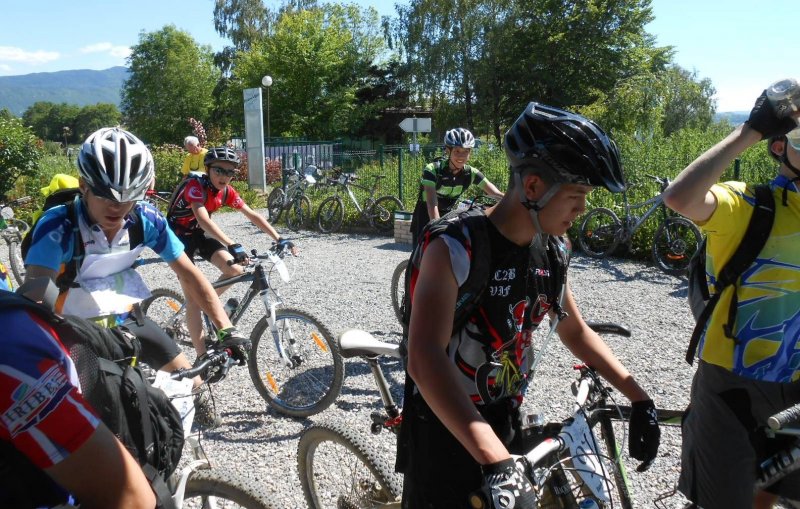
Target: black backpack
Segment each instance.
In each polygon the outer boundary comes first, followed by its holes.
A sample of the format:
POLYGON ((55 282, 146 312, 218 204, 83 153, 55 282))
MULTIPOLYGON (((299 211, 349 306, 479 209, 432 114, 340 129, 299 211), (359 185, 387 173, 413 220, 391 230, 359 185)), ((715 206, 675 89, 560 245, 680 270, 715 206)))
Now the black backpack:
MULTIPOLYGON (((696 322, 686 355, 686 361, 692 365, 700 338, 725 288, 732 285, 736 287, 741 276, 754 262, 768 240, 774 222, 775 210, 774 197, 770 186, 761 184, 754 188, 755 202, 753 212, 741 242, 726 264, 718 273, 715 286, 716 294, 710 295, 706 278, 706 239, 704 238, 690 261, 688 280, 688 296, 690 307, 696 322)), ((726 337, 734 339, 734 329, 738 304, 736 288, 734 288, 726 323, 722 326, 726 337)))
MULTIPOLYGON (((64 269, 57 277, 56 284, 61 293, 73 285, 74 281, 84 257, 85 251, 84 245, 81 240, 79 224, 77 217, 77 208, 76 201, 82 196, 79 188, 59 189, 47 196, 41 210, 42 213, 56 206, 64 205, 67 210, 67 217, 72 225, 72 230, 74 251, 71 260, 65 264, 64 269)), ((139 217, 129 233, 131 250, 143 242, 144 235, 142 221, 139 217)), ((26 233, 21 241, 20 248, 23 260, 26 258, 31 245, 35 228, 42 216, 41 215, 26 233)))
MULTIPOLYGON (((169 204, 167 208, 166 218, 171 229, 181 236, 184 232, 178 231, 181 229, 176 227, 177 225, 173 219, 195 215, 191 209, 181 210, 176 210, 176 205, 178 200, 182 195, 188 183, 194 180, 199 182, 203 190, 203 203, 205 204, 207 197, 207 191, 206 187, 209 183, 209 178, 207 174, 190 174, 180 182, 171 195, 169 204)), ((222 192, 223 192, 222 200, 223 206, 227 201, 229 189, 229 185, 226 185, 222 192)))
MULTIPOLYGON (((0 292, 0 308, 19 307, 34 312, 52 326, 62 343, 67 348, 79 375, 83 397, 96 411, 105 425, 112 431, 141 466, 158 498, 160 508, 173 508, 172 500, 166 481, 178 465, 184 442, 183 426, 180 415, 164 392, 151 386, 135 362, 140 350, 139 341, 123 327, 107 328, 85 319, 58 315, 46 307, 12 292, 0 292)), ((0 472, 11 471, 13 476, 0 476, 0 493, 6 494, 21 486, 38 488, 41 471, 31 464, 26 468, 19 468, 21 455, 13 456, 14 465, 9 469, 6 443, 0 450, 0 472)), ((44 497, 46 490, 27 496, 44 497)))

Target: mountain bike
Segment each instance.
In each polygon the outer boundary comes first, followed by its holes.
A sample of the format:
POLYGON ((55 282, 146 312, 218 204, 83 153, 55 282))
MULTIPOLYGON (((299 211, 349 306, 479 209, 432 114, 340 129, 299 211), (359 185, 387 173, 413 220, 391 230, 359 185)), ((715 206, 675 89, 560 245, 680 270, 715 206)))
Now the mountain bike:
POLYGON ((172 195, 172 192, 166 191, 158 191, 151 189, 146 192, 145 200, 149 202, 164 213, 166 213, 169 206, 172 195))
POLYGON ((681 275, 687 271, 690 259, 697 249, 702 237, 698 228, 688 219, 670 214, 663 202, 662 194, 670 182, 667 178, 647 175, 659 184, 661 193, 641 203, 629 204, 627 190, 623 191, 623 216, 621 220, 612 209, 602 207, 593 209, 586 214, 580 226, 578 241, 583 252, 592 257, 603 258, 615 251, 620 244, 629 245, 634 234, 653 213, 660 210, 662 218, 653 238, 652 251, 653 260, 660 269, 669 275, 681 275), (650 206, 642 215, 635 215, 632 210, 650 206))
POLYGON ((354 183, 359 179, 353 174, 341 173, 336 181, 329 179, 327 183, 335 188, 335 194, 325 199, 319 206, 316 217, 318 227, 322 233, 332 233, 338 231, 341 227, 343 222, 345 205, 340 195, 340 191, 344 191, 346 195, 355 207, 359 214, 359 218, 365 220, 380 233, 386 233, 391 231, 393 227, 394 212, 403 209, 403 205, 399 198, 389 195, 381 196, 375 199, 375 195, 378 190, 380 181, 386 175, 375 175, 371 177, 373 181, 370 187, 354 183), (363 191, 367 194, 363 207, 353 192, 353 188, 363 191))
MULTIPOLYGON (((576 395, 573 414, 563 421, 544 424, 540 416, 528 417, 522 429, 529 452, 526 457, 530 464, 527 472, 536 490, 542 508, 578 507, 578 501, 592 496, 600 507, 631 507, 630 491, 616 436, 614 421, 627 421, 630 416, 631 406, 616 405, 609 389, 591 367, 581 365, 576 367, 580 375, 572 387, 576 395)), ((298 469, 303 491, 310 508, 315 509, 346 507, 399 509, 402 480, 351 427, 330 423, 316 425, 305 430, 298 443, 298 469)), ((384 411, 372 413, 370 429, 375 434, 387 429, 397 435, 402 422, 400 410, 394 401, 378 361, 381 356, 400 358, 399 345, 380 341, 365 331, 350 330, 340 335, 340 353, 344 358, 361 357, 368 363, 379 390, 384 411)), ((598 333, 630 336, 630 330, 616 324, 600 323, 586 323, 598 333)), ((682 412, 658 409, 658 418, 662 424, 679 425, 682 412)), ((532 366, 534 372, 549 339, 546 339, 532 366)), ((481 493, 476 493, 474 504, 481 504, 481 493)), ((549 338, 558 323, 554 320, 549 338)))
POLYGON ((18 284, 20 285, 24 283, 26 272, 20 248, 22 239, 30 227, 25 221, 15 218, 13 207, 26 203, 31 201, 32 197, 27 196, 4 204, 0 202, 0 233, 7 244, 11 269, 18 284))
MULTIPOLYGON (((344 376, 343 363, 333 336, 327 327, 311 314, 300 309, 278 307, 282 300, 274 284, 270 284, 270 273, 278 271, 287 283, 290 276, 282 259, 290 254, 289 249, 274 244, 266 256, 252 252, 251 263, 241 275, 214 282, 211 286, 218 288, 243 283, 250 283, 242 300, 228 299, 226 306, 233 324, 237 324, 257 296, 263 304, 266 313, 256 324, 250 336, 252 347, 248 361, 249 374, 257 391, 277 412, 294 417, 307 417, 322 411, 334 401, 340 392, 344 376), (269 265, 262 262, 265 258, 269 265)), ((152 296, 142 302, 142 310, 180 344, 191 344, 185 321, 185 298, 171 289, 161 288, 152 291, 152 296)), ((203 314, 206 338, 216 338, 216 330, 208 317, 203 314)))
POLYGON ((283 173, 286 177, 287 187, 277 187, 270 192, 267 202, 271 222, 276 223, 286 210, 286 222, 290 229, 297 231, 311 218, 311 204, 309 199, 306 195, 306 189, 316 183, 316 179, 311 175, 307 174, 303 175, 295 169, 284 169, 283 173))
POLYGON ((278 509, 270 500, 270 496, 261 483, 240 477, 230 471, 215 467, 203 449, 200 433, 190 433, 194 412, 192 384, 192 378, 199 376, 204 383, 214 383, 223 379, 231 366, 237 363, 230 358, 231 352, 226 350, 216 350, 212 348, 199 358, 192 369, 180 369, 171 373, 161 372, 154 376, 154 386, 164 390, 180 413, 186 435, 185 439, 194 459, 185 466, 172 474, 168 484, 176 508, 220 508, 239 507, 247 509, 278 509))

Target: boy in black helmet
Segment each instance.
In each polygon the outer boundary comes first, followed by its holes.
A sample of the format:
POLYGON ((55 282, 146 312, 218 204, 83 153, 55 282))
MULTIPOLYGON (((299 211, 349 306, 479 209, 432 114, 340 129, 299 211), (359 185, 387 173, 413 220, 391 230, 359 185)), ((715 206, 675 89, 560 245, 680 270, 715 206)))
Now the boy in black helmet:
POLYGON ((460 330, 452 330, 458 288, 467 279, 475 250, 461 217, 449 216, 429 224, 420 239, 422 256, 412 267, 412 303, 408 337, 408 359, 403 424, 398 444, 398 469, 405 474, 403 501, 404 508, 467 508, 469 495, 484 486, 494 501, 505 498, 505 509, 535 507, 531 484, 512 460, 510 446, 519 429, 519 410, 532 357, 531 335, 545 316, 561 317, 557 330, 562 341, 579 358, 594 368, 633 403, 630 431, 630 454, 649 465, 657 453, 660 435, 653 402, 595 332, 584 323, 568 285, 557 275, 565 273, 569 257, 561 237, 585 208, 586 195, 597 185, 618 193, 624 186, 617 148, 599 127, 579 115, 531 102, 505 136, 505 148, 510 164, 509 188, 502 200, 484 215, 491 262, 491 278, 474 312, 460 330), (514 497, 502 497, 509 491, 514 497))
MULTIPOLYGON (((272 225, 262 216, 249 207, 230 183, 238 171, 240 159, 237 153, 230 147, 216 147, 208 150, 204 160, 206 173, 189 178, 182 182, 171 203, 167 215, 168 223, 183 244, 185 253, 192 259, 196 253, 219 269, 221 273, 220 278, 230 278, 243 273, 242 265, 248 263, 248 256, 242 245, 233 241, 210 217, 213 212, 226 205, 241 212, 256 226, 280 244, 285 242, 295 254, 296 250, 291 242, 284 241, 272 225)), ((202 324, 199 306, 185 293, 187 300, 186 306, 187 326, 194 346, 199 355, 207 350, 202 337, 202 324)), ((220 294, 227 287, 216 290, 220 294)))

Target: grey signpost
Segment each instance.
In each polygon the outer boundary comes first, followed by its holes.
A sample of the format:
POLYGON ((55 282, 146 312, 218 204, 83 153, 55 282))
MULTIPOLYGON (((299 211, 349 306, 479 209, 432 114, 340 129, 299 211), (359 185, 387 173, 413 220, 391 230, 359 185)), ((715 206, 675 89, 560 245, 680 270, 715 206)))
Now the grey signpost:
POLYGON ((243 89, 245 126, 245 131, 248 161, 248 182, 251 188, 266 192, 265 158, 264 147, 262 92, 262 88, 243 89))
POLYGON ((404 131, 412 133, 412 143, 410 148, 410 152, 419 153, 419 146, 417 142, 417 132, 431 132, 431 118, 413 118, 409 117, 404 119, 399 125, 404 131))

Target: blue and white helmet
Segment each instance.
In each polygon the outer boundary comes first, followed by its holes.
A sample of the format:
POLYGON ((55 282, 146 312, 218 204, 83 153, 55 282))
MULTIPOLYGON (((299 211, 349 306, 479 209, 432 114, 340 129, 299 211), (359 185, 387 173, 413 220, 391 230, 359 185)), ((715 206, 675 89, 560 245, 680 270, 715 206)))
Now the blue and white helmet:
POLYGON ((444 139, 444 143, 446 147, 459 147, 472 149, 475 145, 475 139, 472 133, 468 130, 464 128, 455 128, 446 132, 444 139))

